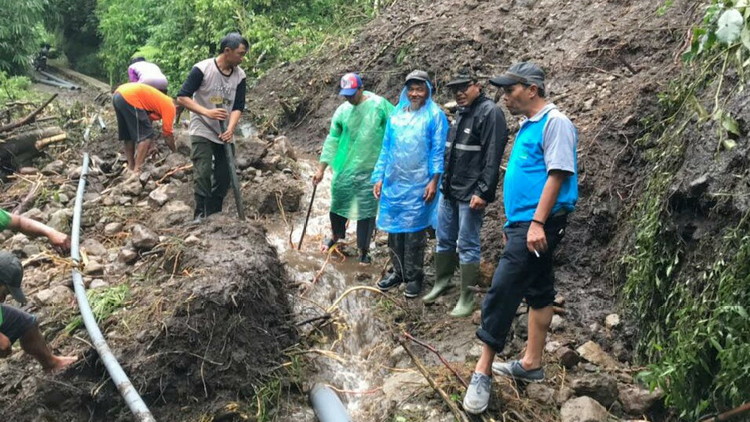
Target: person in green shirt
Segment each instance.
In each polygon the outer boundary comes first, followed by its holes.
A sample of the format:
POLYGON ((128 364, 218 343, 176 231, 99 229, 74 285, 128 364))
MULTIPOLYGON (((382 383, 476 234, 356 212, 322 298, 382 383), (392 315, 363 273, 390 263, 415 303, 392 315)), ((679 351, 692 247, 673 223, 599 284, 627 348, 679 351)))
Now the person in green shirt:
MULTIPOLYGON (((0 358, 8 357, 12 352, 12 345, 19 339, 22 348, 25 352, 35 358, 42 366, 45 371, 52 372, 62 369, 78 360, 73 356, 60 356, 53 354, 41 333, 35 316, 14 307, 0 303, 0 358)), ((7 229, 20 232, 30 236, 45 236, 59 253, 70 249, 70 240, 68 236, 44 224, 26 217, 11 214, 0 208, 0 231, 7 229)), ((5 298, 9 294, 22 305, 26 304, 26 298, 21 288, 21 283, 23 276, 23 269, 19 259, 9 252, 0 251, 0 302, 4 302, 5 298)))
POLYGON ((385 131, 386 124, 394 106, 386 99, 364 89, 360 76, 354 73, 347 73, 341 78, 339 95, 345 98, 346 102, 340 105, 333 116, 329 134, 324 143, 318 168, 312 181, 315 186, 321 181, 327 167, 331 167, 332 173, 330 217, 333 237, 323 242, 324 250, 328 250, 338 241, 345 238, 347 220, 357 221, 357 244, 360 251, 359 262, 366 265, 371 262, 368 252, 378 207, 378 200, 372 195, 374 185, 371 181, 371 176, 379 156, 385 131))

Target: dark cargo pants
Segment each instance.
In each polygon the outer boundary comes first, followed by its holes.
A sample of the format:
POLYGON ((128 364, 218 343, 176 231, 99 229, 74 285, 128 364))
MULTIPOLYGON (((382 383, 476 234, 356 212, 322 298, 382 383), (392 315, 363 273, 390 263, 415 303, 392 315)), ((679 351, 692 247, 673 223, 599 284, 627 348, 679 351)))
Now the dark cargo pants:
MULTIPOLYGON (((226 156, 224 144, 215 143, 203 137, 197 136, 191 136, 191 158, 193 165, 193 173, 194 191, 196 203, 196 211, 205 210, 204 217, 222 210, 223 201, 229 189, 231 182, 230 167, 226 156)), ((231 143, 231 147, 234 153, 235 144, 231 143)))

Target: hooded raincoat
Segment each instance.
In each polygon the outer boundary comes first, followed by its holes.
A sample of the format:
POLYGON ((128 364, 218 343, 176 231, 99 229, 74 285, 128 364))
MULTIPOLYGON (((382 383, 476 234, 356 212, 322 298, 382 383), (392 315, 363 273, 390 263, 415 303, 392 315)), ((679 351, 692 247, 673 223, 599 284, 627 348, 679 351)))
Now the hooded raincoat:
POLYGON ((426 187, 435 174, 443 174, 445 144, 449 127, 445 114, 431 98, 432 87, 428 82, 428 96, 424 105, 418 111, 410 111, 406 86, 402 91, 398 105, 388 121, 381 152, 373 173, 372 182, 383 181, 377 225, 378 228, 389 233, 408 233, 420 231, 435 223, 437 219, 437 206, 439 199, 437 195, 431 202, 425 202, 423 196, 426 187))
POLYGON ((378 204, 372 193, 373 185, 370 181, 373 169, 380 153, 386 123, 393 107, 389 101, 371 92, 365 91, 366 100, 356 106, 346 102, 339 106, 332 119, 330 131, 324 143, 320 161, 329 165, 333 172, 331 191, 331 212, 352 220, 360 220, 375 217, 378 204))

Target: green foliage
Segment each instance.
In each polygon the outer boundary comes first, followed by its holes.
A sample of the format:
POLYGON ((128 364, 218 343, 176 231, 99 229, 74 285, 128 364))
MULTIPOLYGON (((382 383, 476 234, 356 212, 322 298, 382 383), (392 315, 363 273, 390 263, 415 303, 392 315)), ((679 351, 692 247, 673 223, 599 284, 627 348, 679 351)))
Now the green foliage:
POLYGON ((19 76, 9 77, 4 71, 0 71, 0 102, 13 101, 21 99, 27 99, 31 97, 29 90, 32 81, 27 77, 19 76))
MULTIPOLYGON (((98 323, 105 320, 124 305, 126 300, 129 296, 129 287, 125 284, 104 289, 87 290, 86 294, 94 316, 98 323)), ((81 316, 77 316, 64 328, 68 335, 84 324, 81 316)))
POLYGON ((18 75, 24 73, 30 66, 32 54, 38 50, 42 32, 43 13, 46 5, 46 0, 0 0, 0 50, 0 71, 8 72, 12 75, 18 75))
POLYGON ((113 83, 125 82, 129 59, 137 52, 147 52, 150 59, 159 65, 170 80, 170 90, 173 94, 196 62, 216 55, 220 39, 230 31, 239 31, 250 41, 250 49, 243 67, 250 76, 258 76, 276 63, 297 59, 318 49, 346 38, 354 29, 377 13, 378 8, 387 5, 390 1, 364 0, 313 0, 302 2, 291 0, 175 0, 167 2, 152 0, 135 0, 125 3, 114 0, 98 0, 97 12, 100 33, 103 40, 100 56, 113 83))
POLYGON ((750 0, 712 0, 707 7, 701 24, 693 29, 693 36, 691 45, 688 51, 683 55, 683 59, 688 62, 708 55, 714 50, 728 47, 740 55, 747 55, 747 51, 735 51, 739 49, 750 51, 750 25, 747 20, 750 16, 750 0))
POLYGON ((750 52, 738 37, 737 16, 732 10, 740 12, 745 20, 750 12, 740 3, 712 1, 700 29, 705 38, 694 41, 685 77, 671 84, 658 98, 663 118, 654 122, 648 134, 638 141, 639 146, 648 146, 645 156, 651 166, 646 187, 632 213, 631 225, 635 228, 635 238, 628 254, 622 261, 627 274, 623 293, 639 327, 638 353, 649 365, 640 377, 652 387, 661 387, 666 393, 666 402, 679 410, 681 419, 695 420, 703 414, 738 406, 750 396, 750 288, 750 223, 746 215, 737 226, 716 234, 722 241, 707 237, 695 248, 712 252, 716 260, 701 270, 685 263, 688 259, 684 244, 677 236, 670 220, 668 197, 675 174, 682 164, 686 144, 682 135, 688 124, 702 124, 713 119, 717 129, 718 147, 731 148, 733 139, 741 135, 739 126, 726 107, 722 87, 730 66, 736 69, 740 87, 744 85, 744 69, 750 52), (714 92, 713 111, 706 110, 697 98, 710 87, 714 92))

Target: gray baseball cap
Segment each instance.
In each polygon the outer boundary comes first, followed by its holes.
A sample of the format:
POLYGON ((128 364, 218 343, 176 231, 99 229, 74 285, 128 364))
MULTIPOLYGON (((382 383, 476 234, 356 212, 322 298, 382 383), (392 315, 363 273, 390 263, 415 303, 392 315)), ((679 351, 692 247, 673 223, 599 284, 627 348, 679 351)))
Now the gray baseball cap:
POLYGON ((493 85, 501 87, 514 85, 520 83, 528 86, 535 85, 544 91, 545 89, 545 73, 539 66, 534 63, 528 62, 521 62, 512 65, 506 72, 501 75, 492 78, 488 81, 493 85))
POLYGON ((26 304, 27 300, 21 288, 21 282, 23 278, 23 268, 19 259, 11 253, 2 251, 0 254, 0 284, 5 285, 12 297, 21 304, 26 304))
POLYGON ((425 82, 430 82, 430 80, 429 76, 427 72, 422 70, 414 70, 406 76, 405 81, 407 83, 412 80, 420 81, 425 82))

